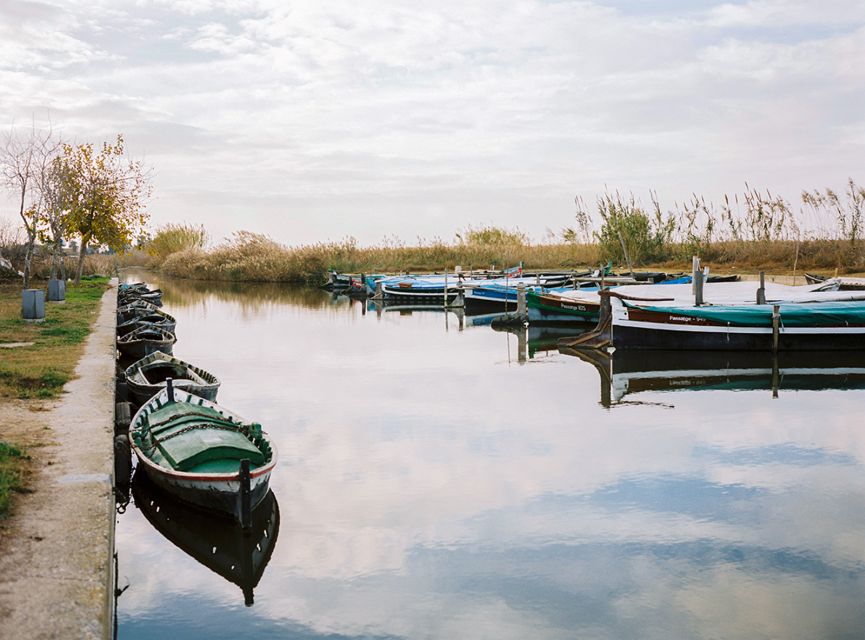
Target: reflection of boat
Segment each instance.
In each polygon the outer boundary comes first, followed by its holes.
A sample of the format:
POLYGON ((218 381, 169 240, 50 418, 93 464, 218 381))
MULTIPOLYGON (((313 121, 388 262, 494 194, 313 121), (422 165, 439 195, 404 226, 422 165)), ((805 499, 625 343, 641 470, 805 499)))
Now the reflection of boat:
POLYGON ((269 492, 252 514, 250 528, 245 530, 233 523, 206 513, 194 511, 157 487, 143 474, 137 473, 132 481, 132 493, 135 504, 155 529, 176 546, 206 567, 243 589, 245 605, 252 606, 254 595, 253 590, 258 584, 274 550, 279 531, 280 517, 278 503, 273 493, 269 492))
POLYGON ((166 386, 166 379, 171 377, 175 388, 181 389, 214 402, 221 382, 212 374, 172 356, 157 351, 137 361, 125 370, 125 378, 129 391, 140 405, 144 403, 166 386))
POLYGON ((117 339, 117 348, 124 355, 140 359, 157 351, 170 354, 176 341, 175 334, 155 326, 143 325, 117 339))
POLYGON ((270 475, 277 462, 276 448, 259 424, 249 422, 214 403, 169 385, 143 405, 133 417, 130 427, 130 442, 142 468, 155 483, 181 500, 243 520, 249 509, 254 509, 267 493, 270 475), (248 488, 244 487, 246 474, 241 471, 246 464, 248 472, 248 488))
POLYGON ((603 385, 609 385, 611 401, 618 402, 626 395, 649 391, 716 390, 777 390, 865 389, 865 351, 828 352, 822 353, 795 351, 779 353, 776 358, 766 353, 742 351, 641 351, 617 350, 611 355, 599 350, 586 350, 560 347, 561 353, 578 357, 594 365, 600 373, 603 385))
POLYGON ((563 326, 545 326, 529 325, 528 327, 493 324, 492 328, 496 331, 508 332, 520 338, 525 338, 526 346, 529 359, 534 358, 537 354, 559 350, 558 342, 561 338, 575 336, 586 330, 588 326, 581 327, 563 326))

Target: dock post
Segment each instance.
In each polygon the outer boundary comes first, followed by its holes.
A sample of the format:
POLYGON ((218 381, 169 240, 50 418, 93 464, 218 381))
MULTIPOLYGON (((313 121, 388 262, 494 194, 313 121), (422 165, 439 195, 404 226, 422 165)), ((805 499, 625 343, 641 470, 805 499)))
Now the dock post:
POLYGON ((701 306, 704 304, 703 293, 704 275, 702 271, 696 270, 693 275, 693 284, 695 299, 695 306, 701 306))
POLYGON ((519 283, 517 287, 517 314, 524 322, 527 315, 526 298, 526 291, 524 283, 519 283))
POLYGON ((772 379, 772 395, 773 399, 777 399, 779 395, 779 385, 780 381, 779 366, 778 357, 777 353, 773 354, 772 379))
POLYGON ((772 306, 772 331, 773 353, 777 354, 779 347, 780 321, 780 306, 776 304, 772 306))
POLYGON ((759 275, 759 279, 760 285, 757 291, 757 304, 766 304, 765 291, 765 271, 760 271, 759 275))
POLYGON ((374 296, 372 297, 376 300, 383 300, 383 284, 381 280, 378 280, 376 283, 374 296))
POLYGON ((239 509, 240 523, 243 529, 247 529, 251 528, 251 489, 250 460, 245 458, 240 461, 240 469, 239 473, 240 485, 240 502, 239 509))
POLYGON ((166 380, 166 386, 168 402, 174 402, 174 394, 173 381, 171 377, 167 377, 166 380))
POLYGON ((696 256, 692 256, 692 271, 691 275, 692 279, 692 294, 696 295, 696 275, 700 270, 700 261, 699 257, 695 255, 696 256))
POLYGON ((527 328, 523 326, 524 327, 518 327, 517 332, 517 343, 518 355, 517 353, 518 364, 522 365, 526 363, 527 359, 528 346, 527 337, 527 328))
POLYGON ((447 271, 445 271, 444 276, 444 285, 443 289, 444 293, 443 306, 446 307, 448 306, 448 290, 447 271))

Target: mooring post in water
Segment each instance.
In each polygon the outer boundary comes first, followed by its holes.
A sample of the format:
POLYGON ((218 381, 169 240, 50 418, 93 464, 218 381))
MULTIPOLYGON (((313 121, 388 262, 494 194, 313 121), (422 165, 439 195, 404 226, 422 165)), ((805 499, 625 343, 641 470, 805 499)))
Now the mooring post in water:
POLYGON ((692 275, 691 273, 692 281, 692 294, 696 296, 696 282, 697 274, 700 270, 700 261, 699 257, 695 255, 696 256, 692 256, 692 275))
POLYGON ((526 314, 526 291, 524 283, 519 283, 517 287, 517 313, 520 318, 524 321, 526 314))
POLYGON ((383 283, 381 280, 377 280, 375 287, 374 300, 383 300, 383 283))
POLYGON ((772 306, 772 331, 773 349, 773 353, 777 354, 779 347, 780 321, 780 306, 776 304, 772 306))
POLYGON ((448 306, 448 287, 447 272, 445 269, 444 278, 444 295, 443 306, 446 307, 448 306))
POLYGON ((703 297, 703 293, 704 275, 702 271, 696 270, 693 275, 693 284, 695 300, 695 306, 702 306, 704 302, 703 297))
POLYGON ((757 291, 757 304, 766 304, 765 291, 765 272, 760 270, 759 275, 759 281, 760 285, 757 291))
POLYGON ((173 381, 171 377, 167 377, 166 380, 166 386, 168 402, 174 402, 174 394, 173 381))
POLYGON ((245 458, 240 461, 240 470, 239 474, 240 484, 240 523, 243 529, 248 529, 251 527, 251 489, 250 466, 250 460, 245 458))
POLYGON ((772 380, 772 395, 774 399, 777 399, 779 394, 779 383, 780 379, 778 357, 777 353, 773 353, 772 380))

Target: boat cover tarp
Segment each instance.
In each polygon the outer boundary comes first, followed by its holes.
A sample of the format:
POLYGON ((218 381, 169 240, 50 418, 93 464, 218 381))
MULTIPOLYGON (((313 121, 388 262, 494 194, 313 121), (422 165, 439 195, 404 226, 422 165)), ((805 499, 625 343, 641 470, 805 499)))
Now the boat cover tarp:
POLYGON ((179 471, 189 471, 206 463, 220 460, 239 461, 246 457, 254 467, 266 463, 265 455, 240 430, 242 425, 227 419, 215 409, 186 403, 171 403, 155 411, 148 416, 150 434, 160 454, 171 467, 179 471))
MULTIPOLYGON (((860 326, 865 325, 865 302, 854 301, 850 302, 826 302, 807 304, 779 304, 781 327, 819 327, 860 326)), ((704 319, 736 326, 761 327, 772 327, 773 305, 730 305, 691 307, 637 305, 624 301, 625 306, 678 315, 704 319)))

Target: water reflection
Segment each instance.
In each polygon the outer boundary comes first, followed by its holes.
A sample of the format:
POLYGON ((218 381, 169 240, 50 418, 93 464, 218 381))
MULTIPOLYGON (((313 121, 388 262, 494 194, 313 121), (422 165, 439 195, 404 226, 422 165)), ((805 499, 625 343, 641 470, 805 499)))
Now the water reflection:
POLYGON ((155 529, 170 542, 213 572, 241 588, 245 605, 250 606, 254 603, 254 590, 261 578, 274 550, 279 530, 279 507, 273 492, 269 492, 252 514, 252 523, 249 530, 245 531, 233 521, 191 508, 158 488, 142 473, 135 473, 132 484, 132 494, 135 505, 155 529))
MULTIPOLYGON (((264 424, 282 454, 270 486, 282 497, 280 541, 256 590, 256 607, 244 609, 235 589, 165 540, 135 508, 118 521, 121 582, 132 584, 119 601, 120 638, 176 637, 339 638, 836 638, 865 636, 865 432, 859 424, 864 393, 853 385, 781 387, 780 403, 765 388, 737 390, 714 384, 688 394, 631 387, 615 412, 598 405, 599 368, 576 358, 539 348, 529 357, 532 333, 525 333, 524 366, 512 366, 520 336, 470 324, 458 332, 456 314, 426 311, 370 313, 370 307, 336 301, 318 291, 320 306, 284 299, 249 305, 239 296, 208 290, 197 305, 165 307, 178 321, 177 355, 222 377, 221 403, 264 424)), ((601 363, 611 404, 614 363, 601 363)), ((172 280, 146 276, 167 293, 179 291, 172 280)), ((791 380, 786 363, 779 363, 779 385, 791 380)))
POLYGON ((781 390, 865 390, 865 351, 831 352, 782 352, 777 355, 761 352, 618 350, 613 353, 603 351, 562 347, 558 350, 563 354, 577 358, 594 366, 601 379, 601 404, 608 407, 615 403, 621 403, 626 396, 650 391, 719 390, 735 391, 752 390, 769 390, 776 398, 781 390))

